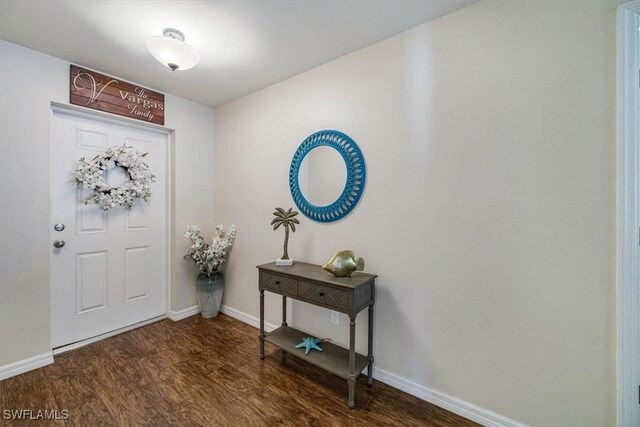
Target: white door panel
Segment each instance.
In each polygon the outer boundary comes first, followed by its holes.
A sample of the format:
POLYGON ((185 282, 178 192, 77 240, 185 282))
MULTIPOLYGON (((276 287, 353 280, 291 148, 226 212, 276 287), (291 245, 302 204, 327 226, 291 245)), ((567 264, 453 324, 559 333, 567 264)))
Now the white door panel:
MULTIPOLYGON (((53 115, 51 145, 52 211, 51 242, 61 239, 67 243, 60 249, 51 248, 52 346, 57 347, 85 339, 137 323, 166 313, 167 277, 166 188, 167 134, 74 114, 55 111, 53 115), (82 156, 89 160, 111 146, 131 145, 141 152, 149 153, 145 159, 157 181, 151 185, 151 197, 148 204, 138 199, 130 212, 124 207, 116 207, 106 211, 95 205, 84 205, 83 200, 89 194, 74 184, 72 172, 82 156), (65 229, 59 232, 52 229, 55 223, 64 223, 65 229)), ((117 168, 107 172, 106 179, 111 186, 118 185, 127 178, 121 169, 117 168)))

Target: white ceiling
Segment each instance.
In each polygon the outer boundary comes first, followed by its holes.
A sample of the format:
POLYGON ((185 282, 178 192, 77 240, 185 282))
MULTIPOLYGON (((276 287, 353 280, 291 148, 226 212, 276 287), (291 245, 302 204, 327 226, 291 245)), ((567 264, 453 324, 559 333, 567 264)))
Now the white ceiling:
POLYGON ((106 1, 0 0, 0 38, 100 71, 207 105, 215 106, 283 80, 319 65, 474 3, 480 0, 337 0, 189 1, 106 1), (187 42, 199 51, 202 61, 193 69, 173 72, 156 61, 146 49, 145 42, 149 37, 162 34, 162 30, 168 27, 176 28, 185 34, 187 42))

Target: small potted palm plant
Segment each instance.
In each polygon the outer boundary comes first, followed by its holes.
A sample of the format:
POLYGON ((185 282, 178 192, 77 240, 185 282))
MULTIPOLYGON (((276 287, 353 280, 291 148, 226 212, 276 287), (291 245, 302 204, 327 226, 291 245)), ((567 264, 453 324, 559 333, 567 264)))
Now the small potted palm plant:
POLYGON ((200 273, 197 278, 197 287, 200 311, 203 318, 212 318, 218 316, 224 289, 224 279, 219 267, 224 263, 236 236, 236 228, 232 224, 227 231, 221 223, 216 228, 211 244, 206 243, 200 229, 192 225, 188 225, 184 236, 190 239, 192 243, 184 258, 193 260, 200 269, 200 273))

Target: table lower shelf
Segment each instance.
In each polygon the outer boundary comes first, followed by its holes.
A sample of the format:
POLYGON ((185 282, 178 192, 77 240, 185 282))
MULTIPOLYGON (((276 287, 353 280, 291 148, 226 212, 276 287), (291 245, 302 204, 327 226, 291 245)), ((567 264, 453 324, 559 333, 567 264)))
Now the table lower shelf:
MULTIPOLYGON (((265 341, 270 343, 280 348, 286 352, 296 356, 345 379, 349 379, 349 350, 329 342, 324 342, 319 345, 323 348, 322 352, 313 350, 307 355, 304 354, 305 348, 296 349, 295 345, 299 344, 304 338, 314 336, 288 326, 283 326, 265 335, 265 341)), ((356 352, 355 357, 355 370, 354 375, 357 377, 364 369, 368 364, 368 358, 356 352)))

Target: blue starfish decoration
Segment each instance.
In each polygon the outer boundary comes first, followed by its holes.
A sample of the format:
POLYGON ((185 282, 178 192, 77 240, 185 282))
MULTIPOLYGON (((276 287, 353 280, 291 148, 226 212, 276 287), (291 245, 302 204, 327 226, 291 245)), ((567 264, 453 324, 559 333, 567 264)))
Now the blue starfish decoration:
POLYGON ((304 338, 302 342, 296 345, 295 348, 301 348, 305 347, 305 355, 308 355, 311 350, 314 349, 318 351, 323 351, 323 350, 318 344, 321 340, 318 338, 314 337, 310 337, 308 338, 304 338))

